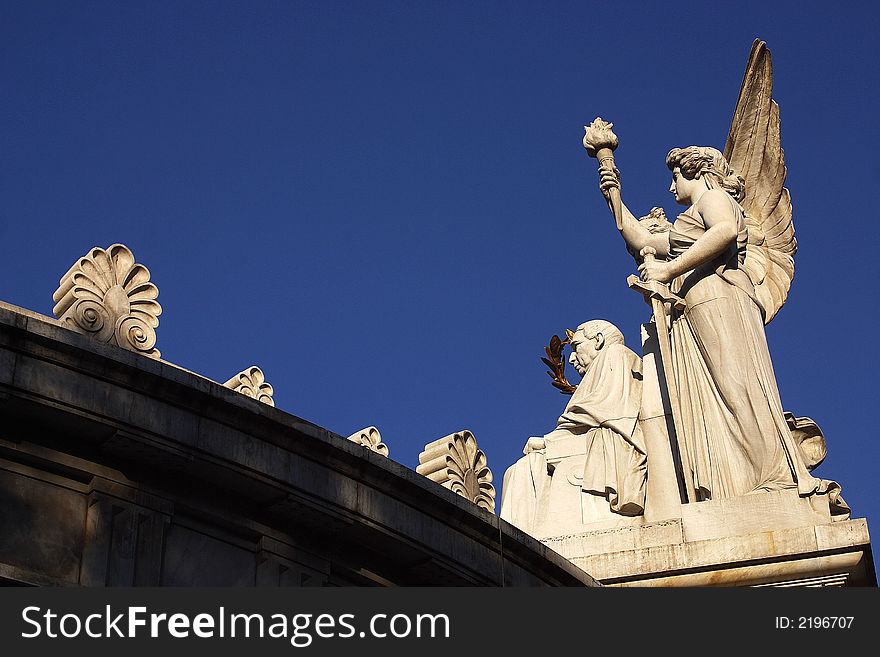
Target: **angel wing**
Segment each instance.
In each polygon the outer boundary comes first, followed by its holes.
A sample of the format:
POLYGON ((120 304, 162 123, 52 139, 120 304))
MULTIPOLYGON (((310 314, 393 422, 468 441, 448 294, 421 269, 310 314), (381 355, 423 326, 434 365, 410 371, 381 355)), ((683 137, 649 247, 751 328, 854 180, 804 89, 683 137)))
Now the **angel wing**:
POLYGON ((763 311, 765 324, 769 323, 785 303, 794 274, 794 256, 797 250, 789 191, 784 186, 786 171, 780 140, 779 106, 772 98, 772 65, 770 53, 764 41, 756 40, 753 45, 727 139, 724 154, 731 166, 745 181, 745 197, 741 204, 745 210, 748 229, 747 253, 743 267, 755 286, 757 299, 763 311))

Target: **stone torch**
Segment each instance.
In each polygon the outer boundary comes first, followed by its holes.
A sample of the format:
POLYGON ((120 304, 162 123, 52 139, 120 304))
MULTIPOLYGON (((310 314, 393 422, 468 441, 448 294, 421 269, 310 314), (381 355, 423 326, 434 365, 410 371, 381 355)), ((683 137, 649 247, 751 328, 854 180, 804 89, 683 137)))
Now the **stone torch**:
MULTIPOLYGON (((613 152, 619 145, 618 137, 612 132, 613 123, 607 122, 598 117, 588 126, 584 126, 585 132, 583 143, 588 155, 597 159, 600 167, 607 163, 612 169, 616 169, 613 152)), ((622 214, 620 192, 619 188, 611 188, 609 192, 609 202, 618 230, 622 230, 622 214)))

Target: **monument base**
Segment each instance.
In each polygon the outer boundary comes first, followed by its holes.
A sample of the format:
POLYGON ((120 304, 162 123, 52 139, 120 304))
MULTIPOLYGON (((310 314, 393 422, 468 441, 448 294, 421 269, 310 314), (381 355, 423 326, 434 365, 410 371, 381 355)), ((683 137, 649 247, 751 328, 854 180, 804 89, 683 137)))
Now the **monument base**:
POLYGON ((748 496, 682 505, 680 517, 611 529, 583 525, 584 532, 540 538, 546 545, 589 573, 604 585, 663 587, 704 586, 877 586, 866 519, 832 521, 826 496, 799 497, 794 490, 755 493, 748 496))

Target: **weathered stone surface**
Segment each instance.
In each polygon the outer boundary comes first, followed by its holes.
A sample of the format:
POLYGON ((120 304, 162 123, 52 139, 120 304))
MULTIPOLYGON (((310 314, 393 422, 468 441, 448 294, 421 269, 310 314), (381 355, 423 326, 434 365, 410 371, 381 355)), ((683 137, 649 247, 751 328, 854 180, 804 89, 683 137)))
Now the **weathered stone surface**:
POLYGON ((58 584, 77 584, 83 549, 83 531, 86 513, 86 501, 83 496, 65 487, 34 477, 35 472, 11 462, 0 460, 0 553, 4 564, 41 576, 58 584))
POLYGON ((680 519, 669 520, 626 527, 612 527, 604 529, 593 529, 575 534, 562 535, 543 539, 544 543, 556 551, 572 559, 631 550, 640 550, 679 544, 683 542, 683 527, 680 519))
POLYGON ((256 563, 252 549, 225 541, 216 535, 208 535, 180 525, 172 525, 166 538, 165 559, 162 576, 161 584, 165 586, 255 586, 256 563))
POLYGON ((684 505, 683 517, 636 527, 617 528, 549 538, 544 540, 546 544, 592 574, 604 584, 622 586, 741 586, 765 584, 794 585, 876 585, 867 526, 864 519, 832 521, 826 504, 798 497, 794 491, 773 491, 750 496, 684 505))
POLYGON ((4 428, 0 438, 0 492, 3 496, 0 533, 0 578, 6 584, 129 585, 465 585, 596 585, 595 581, 568 561, 485 510, 407 468, 331 432, 264 404, 255 404, 213 382, 175 366, 91 340, 60 326, 57 320, 20 312, 0 301, 0 361, 14 364, 14 373, 3 385, 4 428), (54 510, 44 513, 32 499, 44 499, 54 510))
POLYGON ((88 510, 86 518, 85 544, 78 582, 84 586, 158 586, 161 581, 162 558, 165 546, 166 529, 170 521, 168 505, 142 494, 140 504, 131 504, 112 493, 122 493, 124 488, 97 477, 91 481, 93 489, 88 496, 88 510), (151 508, 150 500, 165 508, 166 514, 151 508))
POLYGON ((735 498, 722 499, 704 503, 683 505, 681 511, 685 541, 695 541, 752 534, 764 531, 776 531, 789 528, 824 525, 832 522, 828 502, 820 496, 800 497, 795 490, 772 491, 735 498))

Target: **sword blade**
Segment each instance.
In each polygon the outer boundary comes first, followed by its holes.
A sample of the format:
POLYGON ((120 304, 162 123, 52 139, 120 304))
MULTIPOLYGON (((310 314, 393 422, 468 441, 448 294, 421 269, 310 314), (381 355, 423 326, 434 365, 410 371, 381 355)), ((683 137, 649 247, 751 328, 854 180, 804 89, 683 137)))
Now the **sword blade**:
POLYGON ((652 296, 651 300, 664 372, 673 420, 673 425, 681 463, 688 502, 693 502, 697 501, 692 468, 682 425, 682 421, 679 396, 673 369, 673 357, 665 304, 662 300, 652 296))

